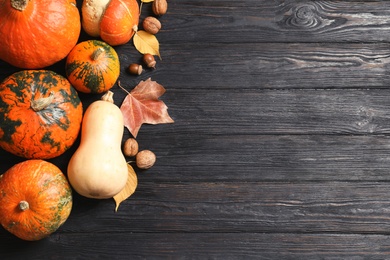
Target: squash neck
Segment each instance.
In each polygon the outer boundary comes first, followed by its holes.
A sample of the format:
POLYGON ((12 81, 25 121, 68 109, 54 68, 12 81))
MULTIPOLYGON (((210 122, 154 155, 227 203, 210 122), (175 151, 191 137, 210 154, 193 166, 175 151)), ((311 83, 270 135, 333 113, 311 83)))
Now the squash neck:
POLYGON ((15 9, 19 11, 22 11, 27 7, 29 0, 11 0, 11 6, 15 9))
POLYGON ((101 98, 102 101, 105 101, 110 103, 114 103, 113 97, 114 93, 111 91, 106 91, 108 92, 104 94, 101 98))

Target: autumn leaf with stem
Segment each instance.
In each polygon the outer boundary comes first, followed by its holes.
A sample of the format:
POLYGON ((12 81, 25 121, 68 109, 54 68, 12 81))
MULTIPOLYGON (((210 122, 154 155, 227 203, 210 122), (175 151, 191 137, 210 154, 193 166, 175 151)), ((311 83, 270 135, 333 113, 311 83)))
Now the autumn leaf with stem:
MULTIPOLYGON (((158 56, 161 61, 161 57, 159 47, 159 42, 156 36, 144 30, 139 30, 138 26, 136 25, 132 28, 135 33, 133 37, 133 43, 137 51, 138 51, 142 54, 150 54, 158 56)), ((141 0, 140 9, 140 14, 141 16, 142 6, 143 8, 143 3, 149 3, 155 1, 153 0, 141 0)))
POLYGON ((135 47, 140 53, 144 54, 148 54, 157 55, 161 60, 161 57, 159 49, 159 42, 156 36, 150 33, 143 30, 138 30, 138 26, 134 26, 133 31, 134 29, 135 33, 133 37, 133 43, 135 47))
POLYGON ((118 83, 119 87, 128 93, 121 105, 120 108, 124 117, 124 125, 130 132, 134 138, 136 137, 142 124, 152 124, 173 123, 174 121, 169 115, 167 110, 168 108, 164 102, 158 99, 166 92, 164 87, 155 81, 152 81, 150 77, 149 79, 140 82, 133 90, 129 92, 118 83))

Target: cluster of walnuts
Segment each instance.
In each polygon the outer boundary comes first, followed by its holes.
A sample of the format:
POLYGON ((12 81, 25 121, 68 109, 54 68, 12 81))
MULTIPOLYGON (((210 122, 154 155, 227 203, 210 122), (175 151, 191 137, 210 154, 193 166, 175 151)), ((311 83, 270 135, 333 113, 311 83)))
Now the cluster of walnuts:
POLYGON ((153 152, 149 150, 145 150, 139 151, 139 147, 138 143, 135 138, 128 138, 125 142, 123 146, 123 151, 124 155, 130 157, 134 157, 135 155, 135 160, 136 164, 139 169, 147 169, 151 168, 154 164, 156 160, 156 156, 153 152))

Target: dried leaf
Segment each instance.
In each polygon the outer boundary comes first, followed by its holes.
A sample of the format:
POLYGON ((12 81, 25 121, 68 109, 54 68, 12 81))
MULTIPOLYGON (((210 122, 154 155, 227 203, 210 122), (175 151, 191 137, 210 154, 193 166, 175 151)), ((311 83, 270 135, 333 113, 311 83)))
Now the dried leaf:
POLYGON ((159 50, 159 42, 155 35, 154 35, 143 30, 138 30, 133 37, 133 42, 135 47, 140 53, 144 54, 149 53, 153 55, 156 55, 161 58, 159 50))
POLYGON ((116 207, 115 210, 117 213, 118 208, 121 203, 122 202, 128 198, 135 192, 138 182, 137 176, 132 166, 128 164, 127 163, 128 169, 128 177, 127 182, 123 190, 113 197, 116 203, 116 207))
POLYGON ((167 110, 168 108, 164 102, 158 99, 162 95, 165 93, 165 88, 161 85, 149 78, 145 81, 141 81, 125 98, 120 107, 124 117, 124 122, 125 126, 135 138, 137 135, 140 128, 143 123, 152 124, 171 123, 175 122, 169 115, 167 110))
POLYGON ((149 3, 155 1, 153 0, 141 0, 141 2, 145 3, 149 3))

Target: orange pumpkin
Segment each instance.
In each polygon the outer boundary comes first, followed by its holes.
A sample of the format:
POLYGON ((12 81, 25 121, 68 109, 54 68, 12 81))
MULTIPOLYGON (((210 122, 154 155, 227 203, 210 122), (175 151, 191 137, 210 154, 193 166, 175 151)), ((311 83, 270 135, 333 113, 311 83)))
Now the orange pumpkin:
POLYGON ((66 178, 59 168, 53 164, 42 160, 26 160, 26 161, 16 164, 0 176, 0 223, 8 231, 21 239, 30 241, 39 240, 55 232, 67 219, 70 214, 72 207, 72 190, 66 178))
POLYGON ((120 45, 127 43, 132 37, 135 33, 134 26, 138 26, 139 20, 139 6, 136 0, 124 0, 122 1, 111 1, 108 6, 101 21, 100 26, 100 36, 104 41, 113 46, 120 45))
POLYGON ((81 23, 79 11, 74 0, 0 0, 0 15, 1 19, 0 26, 0 59, 20 68, 33 69, 43 68, 49 66, 66 57, 69 52, 77 44, 81 29, 81 23))
POLYGON ((24 70, 15 73, 6 78, 0 85, 0 146, 5 150, 16 155, 30 159, 49 159, 60 155, 66 151, 76 140, 80 130, 83 110, 82 105, 77 92, 70 84, 66 78, 52 71, 46 70, 24 70))
POLYGON ((66 63, 66 71, 67 77, 70 82, 78 91, 86 93, 102 93, 107 91, 113 87, 119 76, 120 72, 120 65, 119 58, 113 47, 102 41, 94 40, 88 40, 78 44, 72 49, 67 58, 66 63))
POLYGON ((139 22, 140 10, 137 0, 83 0, 81 12, 82 14, 82 27, 87 34, 94 37, 99 37, 112 46, 121 45, 127 43, 135 33, 139 22))

